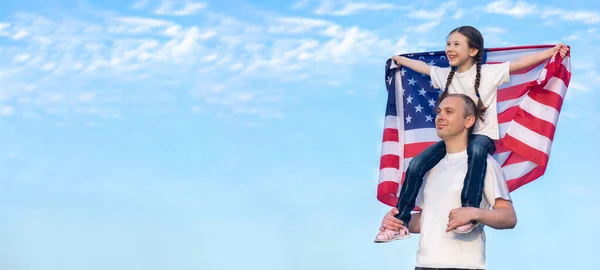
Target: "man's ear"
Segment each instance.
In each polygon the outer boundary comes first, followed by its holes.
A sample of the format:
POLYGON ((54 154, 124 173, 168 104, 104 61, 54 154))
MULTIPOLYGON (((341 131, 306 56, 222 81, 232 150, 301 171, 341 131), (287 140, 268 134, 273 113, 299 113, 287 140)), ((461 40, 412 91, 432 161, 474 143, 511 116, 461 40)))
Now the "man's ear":
POLYGON ((467 129, 471 128, 475 123, 476 120, 474 115, 469 115, 468 117, 467 115, 465 126, 467 129))

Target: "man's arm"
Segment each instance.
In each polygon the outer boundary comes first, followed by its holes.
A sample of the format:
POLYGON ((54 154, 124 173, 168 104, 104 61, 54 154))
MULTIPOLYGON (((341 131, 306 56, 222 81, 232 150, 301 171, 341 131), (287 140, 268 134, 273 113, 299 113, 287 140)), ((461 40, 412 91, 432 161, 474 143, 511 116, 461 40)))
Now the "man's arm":
POLYGON ((495 204, 492 210, 482 209, 478 209, 474 220, 493 228, 498 229, 512 229, 516 226, 517 220, 516 214, 513 205, 511 201, 506 200, 499 198, 495 200, 495 204))
POLYGON ((410 233, 419 234, 421 226, 420 227, 421 212, 418 212, 411 215, 411 219, 409 223, 409 227, 408 228, 410 233))
POLYGON ((511 201, 500 198, 497 198, 493 207, 491 210, 471 207, 463 207, 452 210, 449 215, 449 220, 446 231, 448 232, 458 227, 466 224, 472 221, 476 221, 483 224, 496 229, 511 229, 515 227, 517 222, 517 219, 515 211, 511 201))
MULTIPOLYGON (((392 208, 384 217, 382 223, 382 228, 392 230, 399 230, 403 226, 403 222, 395 217, 399 212, 397 208, 392 208)), ((416 234, 420 233, 420 226, 421 212, 411 214, 411 219, 409 223, 408 229, 410 233, 414 233, 416 234)))

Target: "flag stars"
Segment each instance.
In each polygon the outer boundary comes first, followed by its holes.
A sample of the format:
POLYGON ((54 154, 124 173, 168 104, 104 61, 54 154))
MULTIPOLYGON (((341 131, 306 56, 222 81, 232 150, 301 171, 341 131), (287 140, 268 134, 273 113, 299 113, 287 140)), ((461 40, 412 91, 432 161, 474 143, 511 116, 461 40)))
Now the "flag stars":
POLYGON ((419 95, 425 96, 426 91, 425 91, 423 87, 420 91, 419 89, 419 95))
POLYGON ((427 115, 426 118, 426 122, 430 121, 433 122, 432 119, 433 121, 433 117, 431 115, 427 115))
POLYGON ((434 87, 433 86, 432 80, 429 80, 430 86, 430 87, 434 87))
POLYGON ((432 59, 428 64, 431 66, 435 65, 435 63, 432 59))
POLYGON ((409 114, 407 118, 406 116, 406 122, 407 124, 412 122, 411 121, 412 118, 409 114))
POLYGON ((409 84, 410 85, 414 85, 416 82, 417 81, 413 79, 415 78, 412 78, 408 80, 409 84))
POLYGON ((401 76, 405 76, 406 70, 407 69, 402 68, 401 71, 401 76))
POLYGON ((431 106, 435 108, 435 101, 433 98, 428 101, 429 102, 429 106, 431 106))
POLYGON ((411 103, 413 98, 412 96, 411 98, 410 94, 407 98, 407 104, 411 103))
POLYGON ((392 81, 392 77, 390 76, 388 76, 386 82, 389 84, 387 85, 391 85, 392 81))
POLYGON ((442 55, 441 57, 440 55, 440 59, 446 59, 446 56, 442 55))
POLYGON ((418 106, 415 107, 416 112, 421 112, 424 107, 422 107, 419 103, 418 106))

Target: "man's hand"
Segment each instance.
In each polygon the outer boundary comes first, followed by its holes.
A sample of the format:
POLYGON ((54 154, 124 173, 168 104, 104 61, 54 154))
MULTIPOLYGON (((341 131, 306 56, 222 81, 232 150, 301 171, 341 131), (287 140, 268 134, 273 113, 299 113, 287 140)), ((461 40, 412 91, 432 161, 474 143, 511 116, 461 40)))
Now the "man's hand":
POLYGON ((448 221, 446 232, 449 232, 460 226, 468 224, 470 222, 478 219, 479 209, 471 207, 460 207, 462 208, 457 208, 450 211, 449 216, 449 223, 448 221))
POLYGON ((381 230, 387 229, 392 230, 398 230, 404 226, 403 222, 395 217, 393 216, 399 213, 398 209, 396 208, 392 208, 384 217, 382 221, 382 225, 380 229, 381 230))

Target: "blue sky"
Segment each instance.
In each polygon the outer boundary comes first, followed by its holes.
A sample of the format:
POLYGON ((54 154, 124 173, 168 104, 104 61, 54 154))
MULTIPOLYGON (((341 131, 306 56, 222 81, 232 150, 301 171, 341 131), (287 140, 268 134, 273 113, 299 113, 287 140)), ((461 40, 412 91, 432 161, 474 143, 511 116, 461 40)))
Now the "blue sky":
POLYGON ((487 47, 565 43, 572 47, 572 78, 558 126, 546 175, 512 193, 519 222, 513 231, 488 230, 488 269, 579 269, 595 266, 595 249, 600 189, 597 174, 600 128, 599 93, 600 3, 553 1, 451 1, 424 1, 400 4, 393 1, 173 1, 159 0, 137 1, 20 1, 6 0, 0 4, 0 221, 0 268, 8 270, 151 269, 412 269, 418 238, 380 246, 372 242, 386 207, 375 199, 385 101, 384 62, 393 54, 443 49, 447 33, 458 25, 474 25, 483 32, 487 47))

